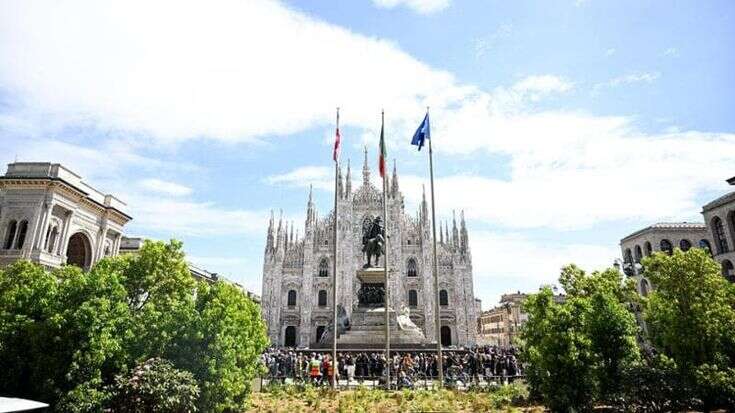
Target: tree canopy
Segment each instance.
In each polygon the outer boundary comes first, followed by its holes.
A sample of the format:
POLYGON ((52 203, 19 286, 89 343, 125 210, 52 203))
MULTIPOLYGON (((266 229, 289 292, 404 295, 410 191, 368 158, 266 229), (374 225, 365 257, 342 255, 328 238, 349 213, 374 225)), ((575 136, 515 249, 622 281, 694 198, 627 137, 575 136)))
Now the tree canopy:
POLYGON ((250 382, 258 367, 258 356, 267 345, 265 328, 258 306, 235 286, 222 282, 211 284, 195 281, 189 273, 180 242, 146 242, 138 254, 107 258, 99 262, 88 273, 70 265, 51 271, 26 261, 19 261, 0 271, 0 393, 49 402, 58 411, 98 411, 109 402, 115 377, 147 359, 158 358, 168 360, 174 368, 192 373, 201 391, 197 404, 200 410, 218 412, 241 409, 245 404, 250 382))

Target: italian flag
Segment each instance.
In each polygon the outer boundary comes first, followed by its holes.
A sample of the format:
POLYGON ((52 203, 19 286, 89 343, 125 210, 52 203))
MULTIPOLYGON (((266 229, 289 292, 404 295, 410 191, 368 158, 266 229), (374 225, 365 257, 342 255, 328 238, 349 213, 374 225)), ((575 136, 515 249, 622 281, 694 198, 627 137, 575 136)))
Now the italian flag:
POLYGON ((384 138, 384 120, 381 125, 380 141, 379 152, 379 171, 381 178, 385 178, 386 168, 386 158, 387 156, 385 143, 384 138))

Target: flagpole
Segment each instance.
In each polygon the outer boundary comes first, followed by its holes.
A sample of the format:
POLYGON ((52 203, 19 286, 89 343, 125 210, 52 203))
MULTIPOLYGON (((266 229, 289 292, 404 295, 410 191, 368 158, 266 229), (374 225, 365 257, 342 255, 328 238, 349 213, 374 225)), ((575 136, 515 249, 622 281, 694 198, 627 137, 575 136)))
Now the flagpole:
MULTIPOLYGON (((333 265, 333 295, 332 299, 333 313, 333 325, 332 366, 333 370, 332 379, 332 388, 337 390, 337 349, 338 327, 338 322, 337 318, 338 314, 337 307, 338 302, 337 295, 338 285, 337 262, 338 260, 337 251, 338 211, 338 205, 339 189, 338 184, 339 176, 339 157, 337 151, 340 148, 336 148, 334 157, 335 169, 335 184, 334 207, 334 214, 333 265)), ((339 134, 339 107, 337 107, 336 118, 336 126, 337 134, 339 134)))
POLYGON ((381 157, 383 165, 382 173, 383 183, 383 217, 385 233, 384 240, 384 257, 385 261, 384 270, 385 294, 384 298, 385 304, 385 331, 386 353, 386 385, 388 390, 390 390, 391 384, 391 370, 390 349, 390 327, 389 304, 390 291, 388 271, 388 221, 387 192, 387 175, 385 172, 385 166, 384 133, 384 111, 381 111, 381 157))
MULTIPOLYGON (((433 172, 433 160, 432 139, 428 138, 429 144, 430 178, 431 198, 432 212, 433 268, 433 274, 435 294, 435 315, 437 347, 438 358, 437 363, 439 383, 440 387, 444 386, 443 371, 443 360, 441 338, 441 326, 440 301, 439 283, 438 279, 437 258, 435 211, 434 175, 433 172)), ((429 109, 427 106, 427 116, 429 109)))

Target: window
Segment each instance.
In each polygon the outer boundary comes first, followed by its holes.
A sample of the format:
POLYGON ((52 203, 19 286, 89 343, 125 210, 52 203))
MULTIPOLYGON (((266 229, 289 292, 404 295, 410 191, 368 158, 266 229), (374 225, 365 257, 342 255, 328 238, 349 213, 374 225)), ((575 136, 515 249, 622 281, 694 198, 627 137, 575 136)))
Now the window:
POLYGON ((22 220, 19 226, 18 232, 18 236, 15 245, 15 249, 22 249, 24 244, 25 239, 28 227, 28 223, 26 220, 22 220))
POLYGON ((409 307, 414 308, 418 307, 418 302, 417 291, 415 290, 409 290, 408 297, 409 307))
POLYGON ((727 253, 729 250, 725 234, 724 226, 722 220, 718 217, 714 217, 712 221, 712 231, 714 236, 714 240, 717 247, 718 254, 727 253))
POLYGON ((48 229, 47 233, 44 247, 46 251, 50 253, 54 253, 54 248, 56 244, 56 240, 59 234, 58 226, 54 225, 50 225, 48 229))
POLYGON ((624 253, 624 262, 628 264, 630 264, 633 262, 631 250, 630 249, 626 249, 624 253))
POLYGON ((17 227, 17 222, 13 220, 8 225, 6 234, 6 238, 4 246, 4 249, 11 249, 13 242, 15 238, 17 227))
POLYGON ((690 241, 686 239, 682 239, 679 244, 679 248, 683 251, 685 252, 691 249, 692 245, 690 241))
POLYGON ((665 239, 662 239, 660 243, 660 250, 670 255, 673 253, 673 248, 672 244, 669 240, 665 239))
POLYGON ((699 248, 706 250, 710 255, 712 255, 712 251, 711 246, 708 240, 704 239, 703 239, 699 241, 699 248))
POLYGON ((319 290, 318 295, 318 305, 319 307, 323 307, 327 306, 327 291, 325 290, 319 290))
POLYGON ((447 290, 441 290, 439 299, 441 307, 442 306, 448 306, 448 294, 447 290))
POLYGON ((417 275, 417 266, 416 261, 413 257, 408 260, 407 267, 407 276, 412 277, 416 277, 417 275))
POLYGON ((722 274, 727 280, 731 282, 735 282, 735 274, 733 270, 733 266, 732 262, 728 260, 724 260, 722 263, 722 274))
POLYGON ((319 343, 325 331, 326 327, 324 326, 317 326, 316 329, 316 333, 315 342, 319 343))
POLYGON ((652 253, 652 246, 650 242, 646 242, 644 245, 645 250, 645 254, 646 256, 650 256, 652 253))
POLYGON ((636 245, 634 250, 635 262, 639 264, 642 258, 642 250, 640 246, 638 245, 636 245))
POLYGON ((640 292, 641 296, 646 297, 648 295, 650 288, 648 281, 646 279, 642 279, 640 285, 640 292))
POLYGON ((326 258, 322 258, 319 263, 318 272, 319 277, 328 277, 329 273, 329 263, 327 259, 326 258))
POLYGON ((296 306, 297 296, 297 294, 295 290, 289 290, 287 298, 287 305, 290 307, 296 306))

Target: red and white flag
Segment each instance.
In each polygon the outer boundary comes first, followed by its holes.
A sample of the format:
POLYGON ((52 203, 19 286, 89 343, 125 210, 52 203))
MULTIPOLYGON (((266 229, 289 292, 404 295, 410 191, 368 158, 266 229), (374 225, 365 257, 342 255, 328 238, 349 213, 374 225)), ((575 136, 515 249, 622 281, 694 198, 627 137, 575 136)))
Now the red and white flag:
POLYGON ((341 137, 339 129, 339 110, 337 110, 337 114, 336 133, 334 146, 333 153, 333 159, 336 163, 338 161, 340 149, 341 137))

